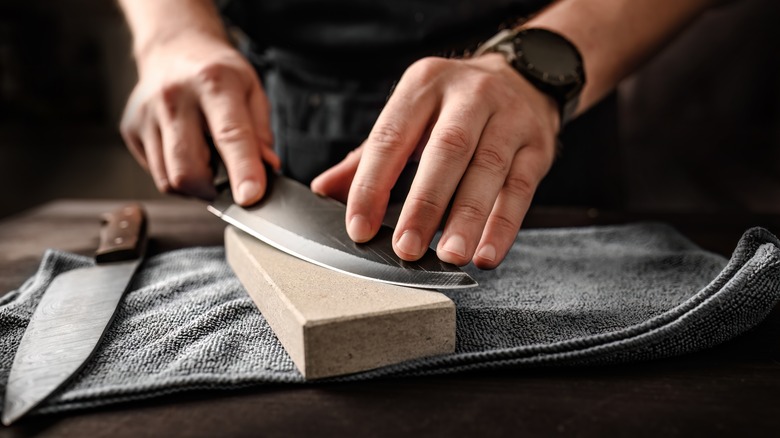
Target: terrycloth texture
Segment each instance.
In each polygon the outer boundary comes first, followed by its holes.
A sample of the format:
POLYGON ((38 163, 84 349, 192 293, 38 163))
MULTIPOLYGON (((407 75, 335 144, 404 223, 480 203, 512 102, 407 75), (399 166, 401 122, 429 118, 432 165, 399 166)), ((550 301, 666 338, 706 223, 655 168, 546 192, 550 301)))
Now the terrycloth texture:
MULTIPOLYGON (((572 365, 643 360, 681 354, 709 347, 733 337, 760 322, 780 297, 780 241, 762 228, 746 232, 730 261, 699 249, 669 227, 654 223, 614 227, 522 231, 501 269, 487 272, 469 269, 480 284, 478 288, 447 292, 457 305, 457 351, 453 354, 413 361, 343 378, 348 381, 392 375, 432 374, 504 366, 572 365)), ((102 345, 78 376, 38 411, 49 412, 111 403, 198 388, 232 388, 274 382, 304 382, 267 324, 225 262, 223 248, 192 248, 159 255, 147 260, 133 282, 102 345)), ((16 347, 41 295, 56 274, 92 263, 87 258, 51 251, 46 254, 37 274, 16 291, 0 299, 0 394, 4 390, 16 347)))

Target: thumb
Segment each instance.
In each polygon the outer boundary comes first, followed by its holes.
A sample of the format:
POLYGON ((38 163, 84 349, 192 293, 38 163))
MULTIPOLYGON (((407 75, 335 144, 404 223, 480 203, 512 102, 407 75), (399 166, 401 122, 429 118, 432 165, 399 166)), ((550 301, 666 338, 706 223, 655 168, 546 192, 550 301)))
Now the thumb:
POLYGON ((312 181, 310 186, 312 191, 318 194, 330 197, 346 203, 347 197, 361 158, 363 149, 362 145, 351 152, 339 163, 324 172, 318 176, 312 181))

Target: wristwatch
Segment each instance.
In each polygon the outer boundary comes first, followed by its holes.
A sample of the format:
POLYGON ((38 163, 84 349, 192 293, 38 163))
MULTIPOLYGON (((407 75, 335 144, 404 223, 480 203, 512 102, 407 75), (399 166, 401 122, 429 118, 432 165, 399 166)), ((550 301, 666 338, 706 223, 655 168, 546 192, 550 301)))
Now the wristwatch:
POLYGON ((574 44, 560 34, 542 28, 529 28, 520 30, 503 30, 477 48, 471 57, 476 57, 488 53, 499 53, 505 56, 510 65, 539 90, 553 98, 559 105, 562 126, 572 118, 579 102, 579 97, 585 83, 585 76, 581 54, 574 44))

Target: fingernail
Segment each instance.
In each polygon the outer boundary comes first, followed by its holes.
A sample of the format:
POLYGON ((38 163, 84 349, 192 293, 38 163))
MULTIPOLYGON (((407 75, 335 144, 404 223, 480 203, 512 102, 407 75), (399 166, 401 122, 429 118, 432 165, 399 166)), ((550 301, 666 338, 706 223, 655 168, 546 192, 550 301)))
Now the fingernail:
POLYGON ((417 256, 421 252, 422 242, 418 232, 410 230, 404 232, 396 243, 397 248, 401 251, 409 255, 413 256, 417 256))
POLYGON ((351 218, 348 229, 348 233, 353 240, 357 242, 365 242, 371 238, 371 226, 369 222, 365 216, 361 215, 355 215, 351 218))
POLYGON ((447 238, 442 248, 443 250, 460 257, 465 257, 466 253, 466 244, 465 239, 460 235, 456 234, 447 238))
POLYGON ((491 262, 495 261, 496 255, 496 250, 494 246, 490 244, 486 244, 478 251, 477 256, 481 258, 491 262))
POLYGON ((237 191, 236 198, 237 203, 244 205, 252 202, 256 200, 259 196, 261 187, 259 183, 253 180, 246 180, 239 184, 237 191))

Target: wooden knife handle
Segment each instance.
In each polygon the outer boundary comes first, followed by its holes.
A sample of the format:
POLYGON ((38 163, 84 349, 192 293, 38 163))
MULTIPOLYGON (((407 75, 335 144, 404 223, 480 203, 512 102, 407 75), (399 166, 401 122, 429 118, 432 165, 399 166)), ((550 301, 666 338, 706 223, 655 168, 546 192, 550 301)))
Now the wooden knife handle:
POLYGON ((146 217, 141 204, 133 203, 124 206, 113 212, 104 215, 100 233, 100 244, 95 256, 97 263, 102 263, 133 260, 141 257, 145 249, 146 239, 146 217))

